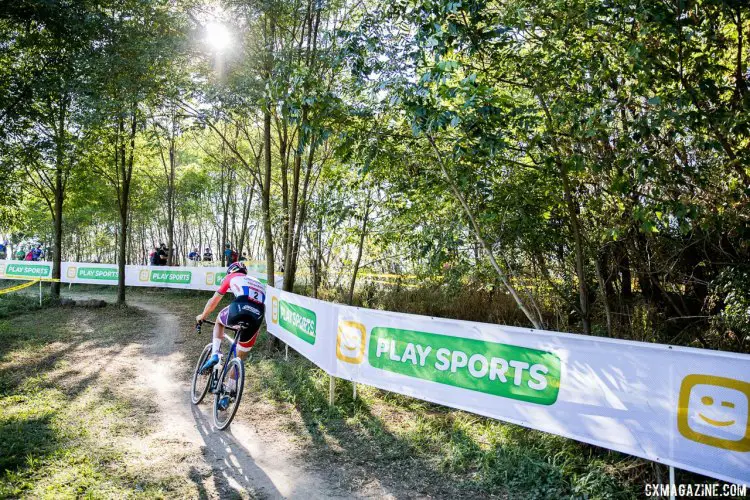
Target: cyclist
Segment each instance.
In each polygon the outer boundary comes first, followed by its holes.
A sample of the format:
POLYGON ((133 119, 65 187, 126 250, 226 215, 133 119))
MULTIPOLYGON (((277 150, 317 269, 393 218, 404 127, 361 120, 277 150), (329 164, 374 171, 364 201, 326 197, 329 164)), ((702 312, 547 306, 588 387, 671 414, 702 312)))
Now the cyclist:
MULTIPOLYGON (((238 332, 240 336, 237 346, 237 355, 244 360, 255 342, 264 316, 265 287, 259 280, 247 275, 247 267, 241 262, 230 263, 227 269, 227 274, 219 288, 207 303, 202 313, 195 317, 199 324, 212 313, 227 291, 231 291, 235 297, 231 304, 223 309, 218 315, 213 331, 212 352, 211 356, 202 367, 202 371, 211 369, 220 361, 219 356, 220 348, 226 326, 234 326, 241 322, 246 323, 246 327, 238 332)), ((232 378, 236 378, 236 374, 232 374, 232 378)))

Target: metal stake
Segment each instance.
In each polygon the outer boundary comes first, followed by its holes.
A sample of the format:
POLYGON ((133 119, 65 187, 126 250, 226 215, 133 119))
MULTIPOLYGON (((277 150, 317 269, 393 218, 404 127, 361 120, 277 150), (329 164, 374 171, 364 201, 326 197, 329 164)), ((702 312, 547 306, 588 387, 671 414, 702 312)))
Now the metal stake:
POLYGON ((42 305, 42 282, 40 279, 39 284, 39 302, 40 308, 42 305))
POLYGON ((331 376, 329 376, 329 406, 333 406, 335 402, 335 377, 331 376))
POLYGON ((353 381, 352 383, 353 389, 353 398, 356 402, 357 396, 357 383, 353 381))
POLYGON ((288 344, 285 344, 285 361, 288 361, 288 344))

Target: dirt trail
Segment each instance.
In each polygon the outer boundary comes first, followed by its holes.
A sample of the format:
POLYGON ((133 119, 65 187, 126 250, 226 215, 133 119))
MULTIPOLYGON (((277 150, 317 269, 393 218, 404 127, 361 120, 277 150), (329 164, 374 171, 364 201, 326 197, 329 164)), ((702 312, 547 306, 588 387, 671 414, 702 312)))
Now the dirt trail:
MULTIPOLYGON (((158 418, 160 422, 154 432, 138 444, 147 460, 164 460, 164 448, 181 449, 189 457, 191 449, 201 451, 203 460, 187 459, 192 465, 190 475, 193 480, 205 484, 200 497, 303 498, 307 499, 348 498, 358 497, 340 489, 319 473, 307 469, 303 463, 294 456, 295 443, 277 434, 266 438, 236 418, 227 431, 218 431, 213 426, 211 412, 213 399, 210 394, 198 408, 191 404, 189 383, 180 379, 186 362, 192 366, 193 360, 186 360, 178 347, 179 324, 176 316, 156 305, 130 300, 130 304, 158 317, 158 325, 152 333, 151 340, 139 349, 118 353, 118 364, 128 364, 137 378, 136 382, 144 394, 153 394, 153 400, 158 406, 158 418)), ((75 298, 87 298, 81 294, 74 294, 75 298)))

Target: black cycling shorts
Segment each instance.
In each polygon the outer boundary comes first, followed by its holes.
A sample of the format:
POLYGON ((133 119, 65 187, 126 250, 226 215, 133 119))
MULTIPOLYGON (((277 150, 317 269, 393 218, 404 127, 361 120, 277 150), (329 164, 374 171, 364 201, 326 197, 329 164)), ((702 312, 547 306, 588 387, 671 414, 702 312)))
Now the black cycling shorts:
POLYGON ((258 331, 263 321, 265 309, 265 305, 249 300, 247 296, 238 297, 228 306, 219 313, 218 321, 225 326, 236 326, 240 323, 244 323, 245 327, 240 332, 240 342, 245 343, 250 341, 258 331))

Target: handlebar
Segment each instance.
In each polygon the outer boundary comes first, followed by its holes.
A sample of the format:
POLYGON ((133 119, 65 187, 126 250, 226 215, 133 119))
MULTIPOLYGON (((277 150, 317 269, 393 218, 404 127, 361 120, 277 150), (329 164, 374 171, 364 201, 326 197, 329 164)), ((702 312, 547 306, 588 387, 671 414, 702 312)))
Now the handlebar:
MULTIPOLYGON (((202 320, 204 321, 197 322, 195 328, 197 333, 200 334, 201 332, 201 328, 203 323, 206 323, 211 325, 215 325, 216 323, 212 321, 208 320, 202 320)), ((224 327, 235 332, 237 332, 241 329, 239 327, 227 326, 225 325, 224 327)))

